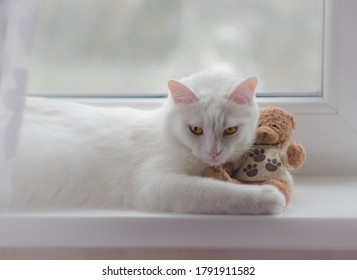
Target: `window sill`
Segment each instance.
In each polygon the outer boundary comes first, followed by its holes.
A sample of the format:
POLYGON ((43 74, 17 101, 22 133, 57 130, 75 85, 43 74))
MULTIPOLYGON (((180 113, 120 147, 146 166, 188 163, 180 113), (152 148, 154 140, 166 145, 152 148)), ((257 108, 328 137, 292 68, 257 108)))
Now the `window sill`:
POLYGON ((357 251, 357 176, 306 176, 298 175, 296 181, 293 200, 284 213, 276 216, 232 216, 165 214, 122 211, 75 211, 44 213, 5 213, 0 216, 0 248, 94 248, 143 249, 147 248, 166 249, 189 249, 236 250, 308 250, 357 251))

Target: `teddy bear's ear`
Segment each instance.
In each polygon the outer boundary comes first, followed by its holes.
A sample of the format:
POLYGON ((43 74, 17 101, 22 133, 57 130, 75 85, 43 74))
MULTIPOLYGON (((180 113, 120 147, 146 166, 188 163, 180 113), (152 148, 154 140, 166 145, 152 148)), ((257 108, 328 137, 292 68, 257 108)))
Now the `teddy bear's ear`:
POLYGON ((175 80, 171 80, 168 82, 168 86, 171 93, 171 95, 174 101, 177 105, 180 104, 190 104, 195 102, 199 100, 196 94, 190 89, 186 86, 180 82, 175 80))
POLYGON ((239 82, 234 85, 232 90, 228 98, 232 100, 236 103, 240 105, 249 104, 253 98, 254 96, 255 90, 257 83, 257 79, 256 77, 252 77, 247 79, 242 82, 239 82))
POLYGON ((267 107, 259 107, 259 110, 260 114, 264 113, 265 111, 269 110, 269 106, 265 106, 267 107))
POLYGON ((290 114, 291 124, 292 122, 292 128, 295 129, 296 127, 296 119, 294 115, 290 114))

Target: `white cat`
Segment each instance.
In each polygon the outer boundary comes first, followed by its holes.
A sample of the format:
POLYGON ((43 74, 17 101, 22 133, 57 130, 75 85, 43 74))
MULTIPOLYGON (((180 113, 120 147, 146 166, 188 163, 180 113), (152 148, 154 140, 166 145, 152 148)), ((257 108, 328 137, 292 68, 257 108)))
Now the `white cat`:
POLYGON ((257 79, 252 77, 244 81, 238 81, 232 74, 216 72, 202 72, 180 81, 169 81, 168 85, 171 93, 162 107, 154 111, 142 111, 129 108, 109 109, 37 98, 28 98, 13 178, 14 200, 11 208, 109 208, 114 209, 125 208, 154 211, 168 211, 194 213, 229 214, 271 214, 281 212, 285 206, 285 198, 274 186, 237 185, 199 176, 208 165, 217 165, 238 160, 250 147, 254 139, 258 116, 258 110, 254 95, 257 79))

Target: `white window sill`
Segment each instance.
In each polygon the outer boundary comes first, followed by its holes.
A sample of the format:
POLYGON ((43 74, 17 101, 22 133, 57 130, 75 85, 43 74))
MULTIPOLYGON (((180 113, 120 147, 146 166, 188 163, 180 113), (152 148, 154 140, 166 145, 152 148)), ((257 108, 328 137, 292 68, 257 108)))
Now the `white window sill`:
POLYGON ((293 200, 284 213, 277 216, 231 216, 164 214, 122 211, 75 211, 48 213, 3 213, 0 217, 0 248, 94 248, 143 249, 147 248, 166 249, 174 248, 178 249, 261 250, 308 250, 357 251, 357 176, 306 176, 298 175, 296 180, 293 200))

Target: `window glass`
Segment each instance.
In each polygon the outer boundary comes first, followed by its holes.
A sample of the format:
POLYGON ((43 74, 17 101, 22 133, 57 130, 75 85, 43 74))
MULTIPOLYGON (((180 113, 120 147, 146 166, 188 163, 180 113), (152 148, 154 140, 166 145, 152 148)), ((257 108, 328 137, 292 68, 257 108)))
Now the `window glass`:
POLYGON ((173 78, 180 78, 204 69, 219 69, 236 72, 243 77, 256 74, 260 80, 258 91, 261 95, 316 95, 321 93, 322 65, 323 16, 323 0, 315 0, 186 0, 43 0, 31 63, 29 81, 29 93, 35 95, 80 96, 155 95, 167 93, 166 81, 173 78))

